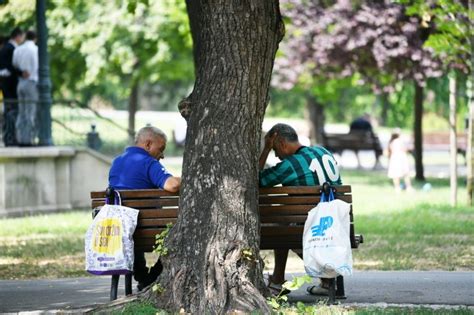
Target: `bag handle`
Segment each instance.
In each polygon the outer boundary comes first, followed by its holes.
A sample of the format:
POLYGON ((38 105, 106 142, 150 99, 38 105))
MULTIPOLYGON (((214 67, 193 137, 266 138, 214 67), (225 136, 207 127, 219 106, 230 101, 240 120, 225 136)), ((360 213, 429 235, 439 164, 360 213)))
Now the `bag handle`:
POLYGON ((334 200, 335 199, 334 194, 334 189, 328 182, 324 182, 326 183, 323 183, 321 191, 321 197, 320 202, 329 202, 334 200))
POLYGON ((119 191, 115 191, 116 195, 114 199, 115 203, 115 205, 122 205, 122 199, 119 191))
POLYGON ((120 194, 118 190, 117 192, 113 187, 108 187, 106 190, 106 195, 105 204, 122 205, 122 199, 120 194))

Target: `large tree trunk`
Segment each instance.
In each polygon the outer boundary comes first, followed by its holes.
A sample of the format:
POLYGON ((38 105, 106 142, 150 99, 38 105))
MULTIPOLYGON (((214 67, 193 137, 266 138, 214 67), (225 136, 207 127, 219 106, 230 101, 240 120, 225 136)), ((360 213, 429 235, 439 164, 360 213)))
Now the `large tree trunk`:
POLYGON ((310 138, 312 143, 322 144, 324 131, 325 119, 324 110, 324 106, 320 103, 317 100, 311 93, 306 94, 307 108, 309 114, 310 132, 310 138))
POLYGON ((414 83, 415 92, 414 101, 414 140, 415 162, 415 170, 416 174, 415 177, 417 180, 424 181, 425 179, 424 175, 423 160, 422 132, 423 105, 423 88, 415 80, 414 83))
POLYGON ((451 189, 450 200, 451 206, 455 207, 457 204, 457 150, 456 117, 457 108, 456 103, 456 80, 455 73, 451 73, 449 77, 449 114, 450 136, 450 191, 451 189))
POLYGON ((138 98, 139 86, 138 81, 134 81, 132 84, 131 91, 129 98, 128 115, 128 135, 129 141, 128 139, 129 144, 133 144, 134 143, 135 131, 135 119, 136 113, 138 109, 138 98))
POLYGON ((192 94, 180 103, 181 114, 186 118, 188 125, 183 165, 183 183, 181 190, 179 217, 166 242, 169 253, 163 259, 164 271, 158 280, 164 289, 163 293, 155 296, 150 292, 158 306, 174 312, 182 309, 191 314, 221 314, 234 310, 246 312, 257 309, 265 313, 269 313, 269 307, 260 292, 264 291, 262 268, 263 264, 259 254, 258 174, 258 160, 260 136, 263 118, 268 101, 268 91, 275 54, 284 31, 277 0, 224 1, 220 0, 187 0, 187 6, 194 46, 196 80, 192 94))

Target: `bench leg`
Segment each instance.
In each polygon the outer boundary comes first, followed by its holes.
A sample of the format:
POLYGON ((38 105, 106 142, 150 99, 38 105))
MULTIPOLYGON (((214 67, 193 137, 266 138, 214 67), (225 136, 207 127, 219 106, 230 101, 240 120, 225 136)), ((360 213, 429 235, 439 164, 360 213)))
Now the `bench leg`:
POLYGON ((112 275, 111 287, 110 294, 110 300, 112 301, 117 299, 117 295, 119 279, 120 275, 112 275))
POLYGON ((132 293, 132 274, 130 273, 125 275, 125 295, 131 295, 132 293))
POLYGON ((329 292, 328 297, 329 295, 328 304, 328 305, 332 305, 336 304, 336 283, 335 278, 330 278, 329 281, 329 292))
POLYGON ((344 280, 343 276, 338 276, 336 279, 336 297, 339 299, 345 299, 346 297, 345 298, 344 280))

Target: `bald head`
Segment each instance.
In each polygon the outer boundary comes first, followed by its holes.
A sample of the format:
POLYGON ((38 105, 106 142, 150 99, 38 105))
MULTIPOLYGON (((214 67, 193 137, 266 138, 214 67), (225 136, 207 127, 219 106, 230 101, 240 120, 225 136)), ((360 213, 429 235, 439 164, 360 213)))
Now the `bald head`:
POLYGON ((159 137, 166 141, 167 141, 167 138, 165 133, 160 129, 155 127, 149 126, 140 129, 137 133, 135 139, 135 145, 139 145, 147 141, 154 141, 155 139, 159 137))
POLYGON ((135 139, 135 145, 144 149, 152 156, 158 160, 162 159, 164 156, 164 150, 165 152, 167 138, 164 132, 158 128, 150 126, 142 128, 137 132, 135 139))

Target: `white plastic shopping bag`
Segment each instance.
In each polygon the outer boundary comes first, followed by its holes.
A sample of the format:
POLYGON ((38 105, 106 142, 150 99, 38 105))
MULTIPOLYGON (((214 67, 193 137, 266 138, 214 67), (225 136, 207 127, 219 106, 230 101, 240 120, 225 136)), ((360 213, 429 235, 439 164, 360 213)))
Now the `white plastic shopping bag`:
POLYGON ((101 209, 86 232, 85 239, 86 269, 89 273, 97 275, 127 274, 133 270, 134 254, 134 248, 133 235, 137 224, 138 210, 120 205, 112 205, 106 204, 101 209))
POLYGON ((352 275, 352 253, 350 241, 350 204, 340 200, 333 200, 328 202, 321 202, 309 212, 304 228, 303 239, 303 257, 305 269, 308 275, 319 278, 334 278, 340 275, 345 276, 352 275))

